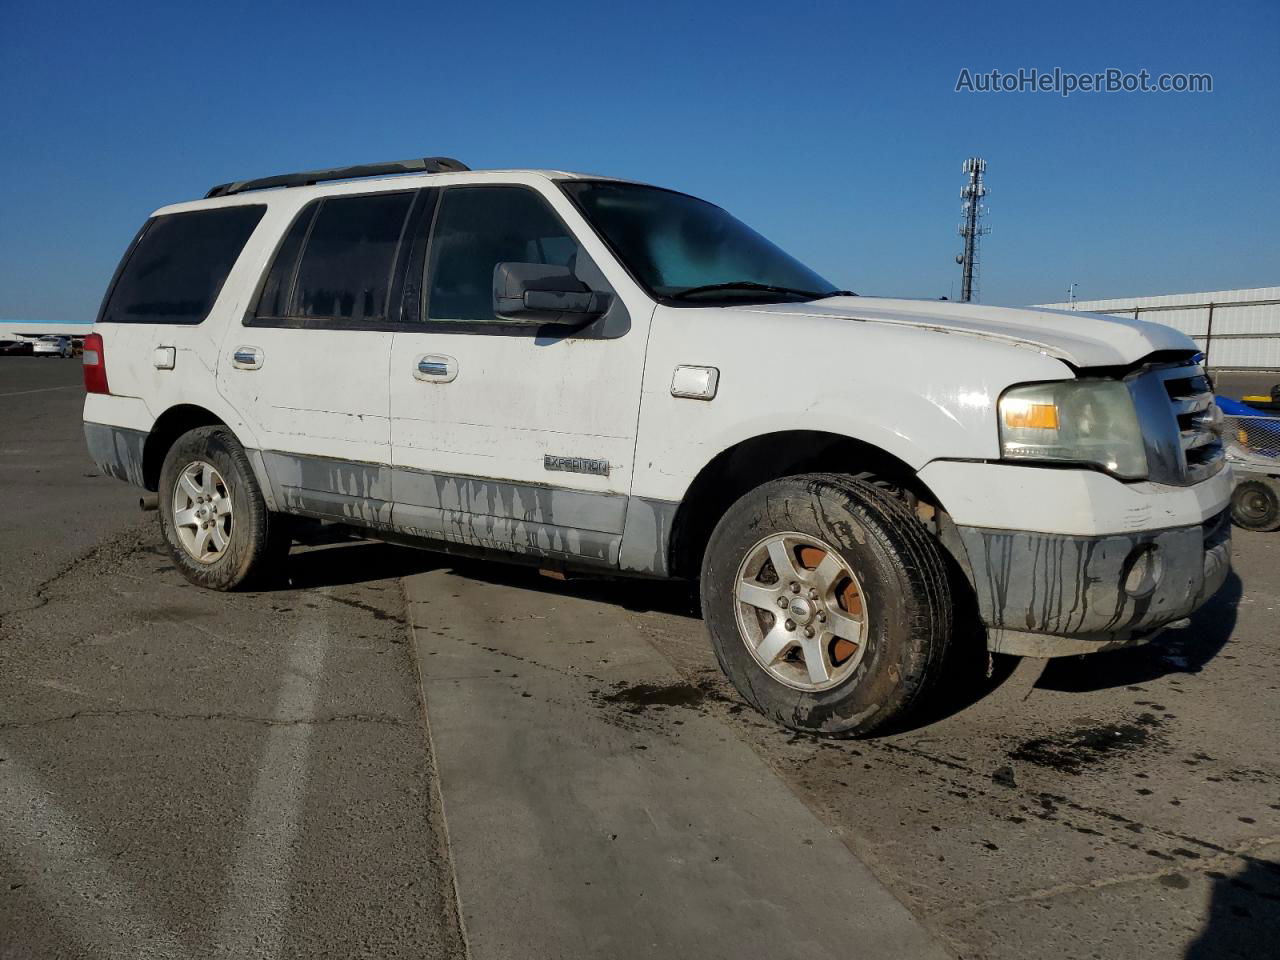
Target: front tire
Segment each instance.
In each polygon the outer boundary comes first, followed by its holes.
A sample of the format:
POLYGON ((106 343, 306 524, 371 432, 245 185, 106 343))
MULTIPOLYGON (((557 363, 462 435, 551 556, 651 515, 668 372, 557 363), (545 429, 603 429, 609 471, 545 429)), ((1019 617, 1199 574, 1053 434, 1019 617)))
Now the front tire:
POLYGON ((953 611, 950 583, 939 547, 903 501, 872 484, 845 475, 813 474, 774 480, 746 494, 726 512, 713 531, 704 557, 701 581, 702 609, 719 663, 740 694, 761 713, 794 730, 831 737, 864 736, 906 716, 926 698, 937 679, 951 637, 953 611))
POLYGON ((207 426, 184 433, 169 450, 162 465, 158 493, 160 525, 172 561, 190 582, 209 589, 228 591, 260 581, 277 570, 290 542, 285 518, 270 513, 244 449, 226 426, 207 426))

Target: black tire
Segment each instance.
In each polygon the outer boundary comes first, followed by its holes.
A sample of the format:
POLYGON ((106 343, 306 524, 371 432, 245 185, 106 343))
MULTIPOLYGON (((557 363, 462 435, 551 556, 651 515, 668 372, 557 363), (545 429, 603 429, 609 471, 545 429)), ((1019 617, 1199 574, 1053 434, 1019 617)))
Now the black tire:
POLYGON ((1261 532, 1270 532, 1280 529, 1280 483, 1274 477, 1248 477, 1236 484, 1231 501, 1231 513, 1233 522, 1241 528, 1261 532))
POLYGON ((270 512, 243 447, 225 426, 208 426, 192 430, 180 436, 167 453, 161 469, 158 494, 159 520, 168 551, 174 563, 190 582, 209 589, 227 591, 264 583, 280 573, 291 542, 287 517, 270 512), (232 507, 230 534, 222 553, 210 562, 197 559, 181 542, 174 520, 174 491, 185 469, 195 462, 208 463, 221 476, 232 507))
POLYGON ((926 699, 941 670, 952 634, 953 607, 950 582, 940 547, 901 499, 867 482, 839 474, 811 474, 772 481, 746 494, 727 511, 714 529, 704 556, 701 577, 702 610, 720 666, 742 696, 764 715, 793 730, 829 737, 864 736, 902 719, 926 699), (739 623, 735 583, 749 553, 771 534, 794 532, 829 545, 857 576, 865 596, 865 650, 850 674, 834 688, 810 692, 789 686, 764 667, 749 650, 739 623))

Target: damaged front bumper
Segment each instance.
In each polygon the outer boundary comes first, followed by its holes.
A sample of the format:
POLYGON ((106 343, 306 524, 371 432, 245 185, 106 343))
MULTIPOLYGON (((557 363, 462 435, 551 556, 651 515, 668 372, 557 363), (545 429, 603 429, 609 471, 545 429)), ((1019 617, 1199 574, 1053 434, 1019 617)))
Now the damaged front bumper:
POLYGON ((1223 585, 1230 571, 1230 512, 1225 510, 1196 525, 1093 536, 1040 533, 961 526, 956 528, 968 559, 968 574, 974 587, 981 616, 988 629, 988 648, 995 652, 1036 657, 1056 657, 1110 650, 1147 641, 1167 625, 1191 615, 1223 585))

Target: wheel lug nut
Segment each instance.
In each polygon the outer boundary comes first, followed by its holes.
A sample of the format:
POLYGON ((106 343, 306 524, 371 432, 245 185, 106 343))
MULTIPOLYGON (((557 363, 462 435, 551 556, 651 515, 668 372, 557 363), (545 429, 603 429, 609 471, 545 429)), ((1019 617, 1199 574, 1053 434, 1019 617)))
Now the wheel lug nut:
POLYGON ((777 601, 778 605, 783 608, 787 608, 789 601, 785 596, 780 596, 777 601))
POLYGON ((793 620, 787 619, 784 624, 786 631, 793 631, 796 629, 796 625, 793 620))
POLYGON ((790 591, 794 594, 798 594, 800 591, 800 584, 793 582, 790 585, 790 591))
POLYGON ((805 637, 810 639, 814 637, 815 632, 812 627, 805 627, 804 632, 805 637))
POLYGON ((817 620, 820 622, 825 623, 827 619, 826 612, 819 611, 817 615, 817 620))
POLYGON ((815 588, 811 588, 808 592, 808 597, 811 599, 817 599, 819 594, 815 588))

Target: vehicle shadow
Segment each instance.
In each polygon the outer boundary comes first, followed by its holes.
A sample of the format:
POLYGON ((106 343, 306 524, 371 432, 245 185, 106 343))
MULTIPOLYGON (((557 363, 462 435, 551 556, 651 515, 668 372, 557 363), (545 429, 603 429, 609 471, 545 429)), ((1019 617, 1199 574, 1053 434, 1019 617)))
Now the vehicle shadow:
POLYGON ((631 612, 668 614, 695 620, 702 619, 696 585, 686 582, 578 573, 570 574, 565 578, 544 575, 533 566, 457 557, 447 558, 447 564, 456 575, 491 584, 518 588, 556 596, 569 596, 614 605, 631 612))
MULTIPOLYGON (((577 573, 565 577, 544 575, 533 564, 456 556, 358 538, 341 526, 319 525, 298 530, 297 544, 280 575, 266 590, 289 590, 354 584, 403 577, 439 569, 474 582, 532 591, 554 597, 573 597, 612 605, 634 613, 656 613, 700 622, 702 616, 696 583, 577 573)), ((979 703, 1001 687, 1017 667, 1018 657, 987 657, 985 637, 971 592, 957 590, 954 595, 959 604, 953 636, 937 691, 922 708, 882 733, 899 733, 930 725, 979 703)))
POLYGON ((359 540, 336 536, 330 539, 308 537, 293 549, 279 570, 260 589, 261 593, 359 584, 388 579, 395 579, 439 568, 450 563, 450 558, 429 552, 372 540, 359 540))
POLYGON ((470 580, 561 596, 572 596, 615 605, 633 612, 658 612, 695 619, 701 619, 696 587, 690 583, 574 573, 564 579, 542 575, 534 565, 516 562, 504 562, 503 558, 476 559, 359 538, 339 526, 318 525, 297 530, 295 537, 296 544, 283 567, 263 591, 291 590, 354 584, 401 577, 442 569, 470 580))
POLYGON ((1229 640, 1235 628, 1238 605, 1242 596, 1242 582, 1233 571, 1218 593, 1191 617, 1190 625, 1168 631, 1149 644, 1129 649, 1100 654, 1051 660, 1037 685, 1038 688, 1066 692, 1088 692, 1149 682, 1171 674, 1197 673, 1219 653, 1229 640))
MULTIPOLYGON (((298 532, 299 547, 292 552, 280 576, 265 590, 291 590, 355 584, 442 570, 470 580, 557 596, 570 596, 613 605, 632 612, 666 614, 694 621, 702 619, 696 587, 693 583, 573 573, 566 579, 546 576, 528 564, 454 556, 356 537, 341 528, 325 525, 298 532)), ((1217 595, 1191 618, 1189 626, 1169 632, 1152 644, 1118 652, 1050 660, 1034 687, 1065 692, 1085 692, 1139 684, 1171 674, 1197 672, 1220 652, 1234 630, 1242 585, 1233 572, 1217 595)), ((985 635, 970 591, 955 590, 958 606, 952 641, 935 695, 912 714, 878 732, 883 736, 911 732, 972 708, 1008 709, 1004 687, 1019 665, 1019 657, 987 656, 985 635)))
POLYGON ((1280 864, 1248 857, 1247 865, 1234 876, 1215 873, 1209 907, 1209 916, 1203 929, 1184 954, 1186 960, 1220 960, 1274 956, 1276 930, 1280 930, 1280 864))

